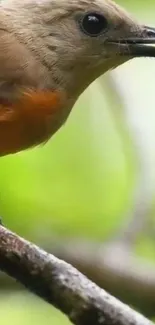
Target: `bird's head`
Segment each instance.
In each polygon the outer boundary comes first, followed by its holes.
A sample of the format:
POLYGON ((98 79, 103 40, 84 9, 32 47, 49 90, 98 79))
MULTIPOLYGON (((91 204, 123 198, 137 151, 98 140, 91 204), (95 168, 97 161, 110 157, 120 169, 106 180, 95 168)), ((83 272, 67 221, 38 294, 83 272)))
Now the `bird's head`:
POLYGON ((138 23, 130 15, 111 0, 13 0, 1 0, 2 6, 7 9, 8 16, 10 11, 10 16, 14 30, 18 38, 27 45, 30 49, 41 61, 48 70, 52 87, 62 88, 66 90, 69 95, 76 99, 83 90, 94 80, 102 74, 111 69, 134 57, 149 56, 155 56, 155 29, 147 27, 138 23))

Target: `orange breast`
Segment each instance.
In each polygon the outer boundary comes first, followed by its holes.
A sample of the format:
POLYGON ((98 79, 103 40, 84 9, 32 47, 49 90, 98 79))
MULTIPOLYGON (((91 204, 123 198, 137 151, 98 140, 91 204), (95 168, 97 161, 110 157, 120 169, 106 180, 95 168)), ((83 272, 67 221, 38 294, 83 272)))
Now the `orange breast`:
POLYGON ((65 99, 64 95, 57 92, 45 91, 28 91, 24 92, 18 101, 12 104, 4 103, 0 101, 0 156, 16 152, 37 145, 42 142, 46 140, 60 128, 64 121, 64 117, 65 99))

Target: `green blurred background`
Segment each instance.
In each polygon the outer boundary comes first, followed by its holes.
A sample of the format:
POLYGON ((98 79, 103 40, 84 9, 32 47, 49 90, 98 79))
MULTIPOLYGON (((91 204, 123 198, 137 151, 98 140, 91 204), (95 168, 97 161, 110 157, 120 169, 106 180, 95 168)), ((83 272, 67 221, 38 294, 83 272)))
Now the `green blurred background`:
MULTIPOLYGON (((76 104, 65 126, 44 146, 12 156, 5 157, 0 159, 0 214, 3 218, 4 224, 14 231, 38 244, 45 245, 56 236, 60 241, 70 237, 80 237, 100 241, 108 239, 118 230, 132 206, 132 195, 136 181, 137 163, 132 138, 132 133, 128 127, 128 117, 124 114, 126 102, 111 80, 112 76, 108 74, 94 83, 80 98, 76 104)), ((67 319, 57 311, 28 293, 4 290, 0 296, 0 318, 2 323, 8 325, 13 318, 15 324, 51 324, 70 323, 67 319)), ((140 122, 143 114, 143 121, 150 131, 148 114, 152 124, 152 131, 155 124, 155 109, 149 110, 149 104, 155 107, 153 90, 155 86, 154 80, 155 62, 143 59, 125 64, 114 75, 115 80, 122 80, 123 85, 127 79, 127 91, 133 99, 127 104, 131 107, 135 97, 142 99, 136 103, 140 122), (146 111, 141 112, 141 101, 148 103, 146 111), (142 87, 146 87, 144 92, 141 87, 141 82, 143 82, 142 87), (132 77, 135 82, 132 90, 132 77)), ((147 23, 155 24, 155 1, 122 0, 116 1, 128 9, 136 16, 147 23)), ((155 262, 155 247, 154 236, 141 235, 136 244, 135 252, 155 262)), ((151 163, 155 153, 155 143, 153 131, 150 140, 154 146, 149 149, 152 154, 151 163)), ((149 215, 154 225, 154 201, 153 196, 149 215)), ((125 94, 124 87, 121 93, 125 94)))

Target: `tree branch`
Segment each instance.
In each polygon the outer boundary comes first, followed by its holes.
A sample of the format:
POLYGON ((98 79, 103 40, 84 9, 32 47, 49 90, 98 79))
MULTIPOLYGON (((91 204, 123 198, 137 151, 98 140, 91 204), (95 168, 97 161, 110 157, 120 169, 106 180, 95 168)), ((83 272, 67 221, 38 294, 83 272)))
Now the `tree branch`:
MULTIPOLYGON (((121 69, 126 71, 127 68, 128 73, 121 73, 120 69, 113 71, 110 77, 108 77, 111 88, 115 94, 119 99, 120 104, 123 108, 123 112, 122 116, 124 124, 128 130, 133 146, 133 165, 135 168, 136 174, 135 185, 132 194, 130 207, 125 218, 122 226, 117 235, 117 238, 123 242, 133 246, 141 233, 146 233, 150 225, 150 220, 149 216, 151 211, 155 187, 155 180, 154 165, 155 161, 154 148, 154 139, 153 135, 154 131, 154 123, 152 119, 151 109, 152 109, 150 104, 147 113, 147 120, 146 118, 145 111, 146 103, 143 96, 139 95, 143 93, 141 84, 140 88, 135 93, 135 85, 133 81, 132 73, 130 73, 131 67, 123 66, 121 69), (139 118, 139 110, 141 113, 141 118, 139 118)), ((146 94, 146 82, 143 86, 146 94)), ((138 84, 139 77, 138 76, 137 82, 138 84)), ((124 147, 124 154, 125 152, 125 145, 124 147)))
POLYGON ((0 225, 0 268, 5 272, 19 281, 30 290, 66 314, 73 323, 79 325, 147 325, 151 325, 152 323, 141 315, 111 296, 92 282, 70 265, 52 255, 47 253, 31 243, 25 240, 0 225))
POLYGON ((52 250, 56 256, 63 259, 69 263, 70 263, 96 283, 101 287, 103 287, 113 295, 117 296, 126 303, 135 307, 146 316, 150 318, 155 316, 155 267, 154 263, 148 262, 144 259, 139 258, 132 253, 126 246, 123 249, 122 242, 119 246, 119 242, 105 243, 98 243, 87 241, 80 239, 70 239, 69 241, 65 240, 58 244, 52 245, 52 250))

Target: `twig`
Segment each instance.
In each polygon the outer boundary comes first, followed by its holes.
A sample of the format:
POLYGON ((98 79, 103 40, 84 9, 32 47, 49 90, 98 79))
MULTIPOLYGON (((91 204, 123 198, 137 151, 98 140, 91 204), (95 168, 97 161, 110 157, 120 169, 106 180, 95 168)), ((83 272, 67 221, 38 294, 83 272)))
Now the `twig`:
POLYGON ((0 268, 8 274, 18 280, 30 290, 66 314, 73 323, 79 325, 151 325, 152 323, 141 315, 111 296, 92 282, 70 265, 52 255, 47 253, 31 243, 19 237, 2 226, 0 226, 0 268))
MULTIPOLYGON (((154 166, 155 159, 154 152, 154 143, 152 133, 152 129, 155 125, 150 125, 149 110, 147 110, 148 121, 145 117, 145 124, 143 115, 144 111, 142 103, 141 98, 142 89, 139 94, 137 89, 135 93, 133 82, 133 77, 130 82, 130 74, 122 74, 115 70, 109 78, 109 82, 112 90, 119 99, 120 104, 123 108, 122 118, 128 132, 133 145, 133 165, 136 170, 136 174, 135 185, 132 194, 132 200, 131 205, 124 220, 124 222, 116 237, 132 247, 141 233, 146 233, 150 223, 149 215, 151 210, 155 187, 154 179, 155 181, 154 166), (141 112, 141 116, 139 119, 139 110, 141 112), (127 79, 124 78, 128 75, 127 79), (123 78, 124 82, 121 82, 123 78)), ((124 143, 124 152, 125 154, 125 147, 126 143, 124 143)), ((144 88, 146 93, 146 82, 144 88)))
POLYGON ((70 240, 61 241, 61 243, 54 246, 52 244, 52 250, 56 256, 63 259, 69 263, 70 263, 96 283, 121 300, 126 303, 133 306, 149 318, 155 317, 155 267, 154 263, 150 263, 143 259, 139 258, 132 253, 131 252, 130 247, 128 251, 126 246, 123 248, 122 244, 112 242, 112 244, 95 243, 81 240, 70 239, 70 240))

